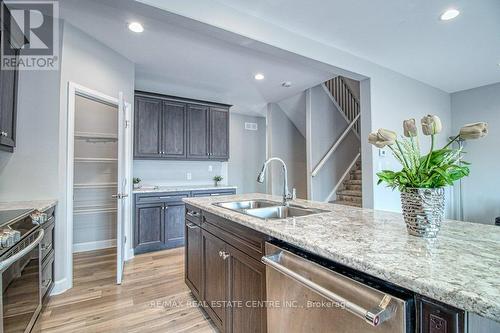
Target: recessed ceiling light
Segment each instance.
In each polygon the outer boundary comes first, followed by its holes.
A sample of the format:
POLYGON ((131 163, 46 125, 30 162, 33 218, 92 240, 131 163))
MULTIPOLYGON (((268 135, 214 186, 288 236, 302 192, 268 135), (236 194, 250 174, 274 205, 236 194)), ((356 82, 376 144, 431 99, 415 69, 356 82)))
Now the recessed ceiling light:
POLYGON ((144 31, 144 27, 138 22, 133 22, 129 24, 128 27, 131 31, 138 33, 140 33, 144 31))
POLYGON ((263 80, 265 77, 263 74, 259 73, 254 76, 255 80, 263 80))
POLYGON ((444 21, 450 20, 457 17, 460 13, 461 12, 456 9, 447 9, 440 17, 440 19, 444 21))

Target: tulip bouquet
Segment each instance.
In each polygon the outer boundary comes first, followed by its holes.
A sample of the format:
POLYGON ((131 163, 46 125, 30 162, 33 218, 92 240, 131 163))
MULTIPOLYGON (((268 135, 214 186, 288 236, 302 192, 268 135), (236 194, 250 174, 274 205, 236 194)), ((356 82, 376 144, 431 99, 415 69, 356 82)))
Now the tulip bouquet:
POLYGON ((398 139, 397 133, 386 129, 380 129, 376 132, 369 135, 368 142, 379 148, 388 147, 403 167, 401 171, 384 170, 378 173, 379 180, 378 184, 385 182, 390 188, 397 189, 403 192, 410 188, 425 189, 439 188, 449 185, 462 178, 469 175, 468 163, 462 160, 463 154, 462 148, 452 148, 451 144, 458 140, 464 140, 477 139, 483 137, 488 133, 487 124, 482 122, 465 125, 458 134, 454 137, 441 149, 435 149, 435 136, 441 132, 442 126, 440 118, 433 115, 427 115, 420 120, 423 134, 431 137, 431 147, 429 153, 425 155, 421 154, 418 137, 418 132, 415 119, 411 119, 403 121, 404 136, 398 139))

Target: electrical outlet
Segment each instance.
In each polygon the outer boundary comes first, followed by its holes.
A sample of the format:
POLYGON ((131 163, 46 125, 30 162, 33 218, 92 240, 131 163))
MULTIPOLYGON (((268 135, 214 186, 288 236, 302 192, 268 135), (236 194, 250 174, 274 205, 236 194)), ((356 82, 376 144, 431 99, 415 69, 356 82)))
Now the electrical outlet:
POLYGON ((386 150, 382 149, 379 149, 379 156, 383 158, 387 157, 386 156, 386 152, 387 154, 386 150))
POLYGON ((188 180, 192 180, 192 175, 189 171, 187 174, 186 172, 186 179, 188 180))
POLYGON ((212 165, 209 165, 208 167, 208 171, 211 172, 213 171, 213 169, 212 165))

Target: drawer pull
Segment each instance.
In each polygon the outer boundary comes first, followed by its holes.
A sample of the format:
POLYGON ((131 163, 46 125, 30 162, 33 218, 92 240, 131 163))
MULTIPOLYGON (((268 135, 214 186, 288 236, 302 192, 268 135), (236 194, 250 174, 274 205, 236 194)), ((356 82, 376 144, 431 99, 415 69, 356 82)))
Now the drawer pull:
POLYGON ((194 229, 198 228, 198 226, 192 223, 186 223, 186 226, 190 229, 194 229))
POLYGON ((197 218, 201 215, 197 212, 191 211, 187 211, 187 214, 188 216, 197 218))

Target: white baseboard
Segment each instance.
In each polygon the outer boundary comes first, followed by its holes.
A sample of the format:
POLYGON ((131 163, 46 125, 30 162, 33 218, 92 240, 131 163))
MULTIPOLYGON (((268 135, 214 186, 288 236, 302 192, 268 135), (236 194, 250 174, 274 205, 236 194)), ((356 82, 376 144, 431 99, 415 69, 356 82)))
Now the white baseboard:
POLYGON ((73 244, 73 253, 92 251, 97 250, 109 248, 116 247, 116 241, 117 240, 113 239, 111 240, 107 240, 91 242, 73 244))
POLYGON ((134 249, 128 249, 127 254, 125 258, 125 261, 128 261, 134 258, 135 254, 134 256, 134 249))
POLYGON ((66 278, 64 278, 54 282, 54 286, 50 294, 51 296, 56 295, 63 293, 69 289, 70 287, 66 278))

